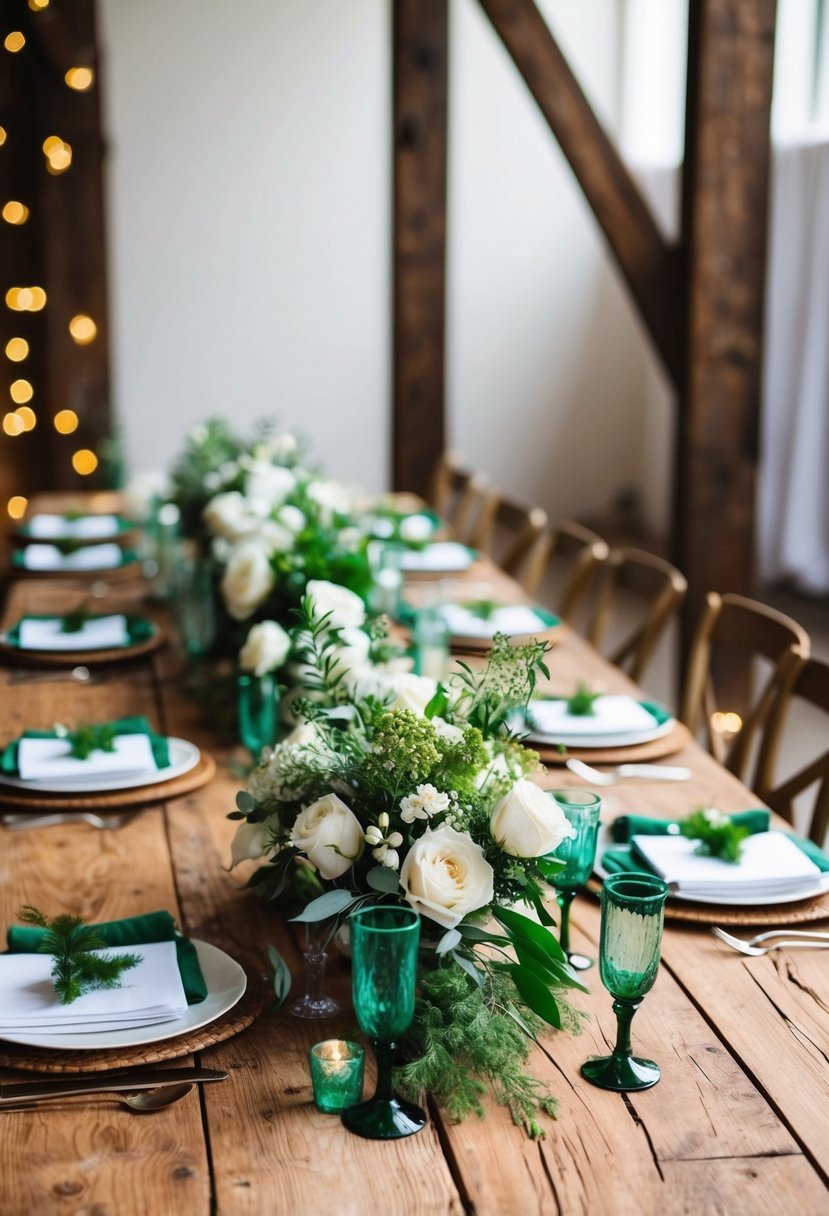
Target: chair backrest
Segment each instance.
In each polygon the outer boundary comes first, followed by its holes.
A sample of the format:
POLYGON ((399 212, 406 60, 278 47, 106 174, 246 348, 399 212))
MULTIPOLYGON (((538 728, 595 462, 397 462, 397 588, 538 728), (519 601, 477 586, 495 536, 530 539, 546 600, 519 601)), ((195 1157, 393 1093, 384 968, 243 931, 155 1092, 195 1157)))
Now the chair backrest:
POLYGON ((736 594, 710 592, 707 597, 692 645, 683 685, 680 717, 694 734, 704 726, 707 747, 716 759, 741 779, 745 777, 752 750, 769 716, 772 704, 802 656, 810 653, 810 639, 805 630, 793 619, 759 602, 736 594), (737 707, 718 704, 715 683, 715 671, 718 657, 725 657, 729 665, 739 664, 742 671, 749 672, 754 658, 766 659, 772 669, 738 715, 730 712, 737 707))
POLYGON ((791 669, 789 678, 776 697, 760 742, 754 790, 775 811, 790 822, 794 822, 795 798, 817 785, 807 830, 809 838, 822 847, 829 829, 829 663, 800 654, 800 662, 791 669), (820 738, 826 746, 818 745, 816 757, 782 779, 778 778, 780 749, 785 727, 796 708, 798 716, 798 736, 802 737, 807 720, 801 716, 807 706, 808 720, 816 723, 820 738))
POLYGON ((446 523, 455 539, 471 545, 482 513, 489 508, 488 479, 484 474, 474 473, 462 467, 462 459, 457 451, 447 450, 440 456, 433 472, 428 498, 429 504, 446 523))
POLYGON ((633 625, 626 625, 621 638, 607 648, 609 660, 630 674, 633 680, 639 683, 670 620, 676 613, 687 591, 687 581, 678 569, 662 558, 639 549, 620 547, 612 550, 603 570, 588 630, 588 640, 599 650, 623 613, 634 612, 633 625))
POLYGON ((608 545, 598 534, 576 521, 562 520, 546 532, 545 570, 552 583, 549 599, 554 610, 561 619, 572 625, 583 606, 599 570, 610 554, 608 545))
POLYGON ((516 579, 530 596, 536 594, 542 576, 549 547, 545 534, 548 517, 541 507, 529 507, 504 498, 496 493, 489 493, 486 504, 478 516, 472 542, 474 547, 486 553, 507 573, 516 579))

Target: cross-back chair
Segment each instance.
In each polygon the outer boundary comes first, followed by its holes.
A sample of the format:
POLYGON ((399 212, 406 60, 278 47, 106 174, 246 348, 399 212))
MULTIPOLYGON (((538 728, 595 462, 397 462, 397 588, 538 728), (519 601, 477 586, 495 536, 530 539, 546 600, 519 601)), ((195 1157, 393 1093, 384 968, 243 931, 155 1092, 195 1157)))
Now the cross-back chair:
POLYGON ((595 648, 601 651, 610 631, 614 629, 624 608, 635 610, 635 623, 626 629, 621 638, 606 648, 608 659, 628 673, 634 681, 641 684, 643 675, 668 624, 677 611, 687 591, 687 581, 678 569, 661 557, 636 548, 619 547, 612 550, 603 568, 587 634, 588 639, 595 648))
POLYGON ((545 599, 549 601, 553 609, 562 620, 572 625, 583 608, 598 571, 609 556, 609 546, 599 535, 578 522, 567 519, 559 522, 547 530, 545 537, 544 562, 545 599), (549 581, 550 591, 546 590, 549 581))
POLYGON ((790 617, 762 603, 736 594, 710 592, 707 597, 692 645, 684 682, 680 717, 694 734, 704 727, 706 746, 716 759, 742 780, 745 776, 753 749, 768 719, 772 705, 791 677, 793 670, 810 650, 810 639, 805 630, 790 617), (765 659, 772 669, 738 715, 732 706, 718 704, 716 689, 716 672, 718 657, 727 652, 729 663, 739 662, 749 673, 756 658, 765 659))
POLYGON ((433 472, 428 498, 429 504, 446 523, 455 539, 471 545, 482 513, 489 508, 488 479, 485 474, 476 473, 463 468, 461 455, 456 450, 447 450, 440 456, 433 472))
POLYGON ((754 790, 773 810, 790 822, 794 822, 794 802, 797 797, 817 785, 807 830, 808 837, 819 845, 823 845, 829 828, 829 663, 800 654, 800 662, 791 669, 790 677, 775 700, 760 742, 754 790), (818 755, 796 771, 782 779, 778 778, 781 745, 786 725, 795 709, 799 713, 808 706, 808 716, 822 729, 823 750, 818 749, 818 755))
POLYGON ((474 547, 488 554, 506 573, 515 578, 529 595, 535 595, 540 584, 549 547, 545 535, 548 519, 547 514, 541 507, 530 507, 502 497, 496 492, 488 494, 487 503, 479 514, 472 542, 474 547))

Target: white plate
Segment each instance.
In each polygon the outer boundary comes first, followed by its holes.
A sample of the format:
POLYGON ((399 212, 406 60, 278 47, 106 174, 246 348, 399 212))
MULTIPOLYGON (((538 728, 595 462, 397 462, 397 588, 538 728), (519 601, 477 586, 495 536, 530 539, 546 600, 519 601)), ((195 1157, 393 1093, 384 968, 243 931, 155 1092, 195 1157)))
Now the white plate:
POLYGON ((651 730, 607 735, 549 735, 533 732, 526 737, 526 741, 530 743, 535 742, 551 746, 561 745, 582 751, 597 748, 605 749, 618 747, 635 746, 656 740, 671 733, 676 724, 675 718, 671 718, 651 730))
POLYGON ((193 939, 206 985, 208 994, 204 1001, 190 1006, 181 1018, 155 1026, 129 1027, 97 1034, 72 1034, 50 1035, 37 1032, 3 1034, 0 1038, 7 1041, 34 1047, 63 1050, 101 1050, 143 1045, 166 1040, 194 1031, 212 1022, 236 1005, 246 990, 247 978, 241 966, 221 950, 207 943, 193 939))
POLYGON ((40 781, 23 779, 0 774, 0 784, 35 793, 66 793, 70 794, 93 793, 103 793, 124 789, 132 789, 160 783, 182 775, 196 767, 200 758, 199 747, 185 740, 172 737, 167 739, 171 763, 163 769, 114 779, 106 774, 91 775, 85 780, 40 781))
MULTIPOLYGON (((800 902, 829 892, 829 873, 822 876, 815 886, 807 891, 800 890, 787 894, 776 894, 771 901, 768 896, 752 897, 736 895, 732 897, 720 897, 714 901, 694 895, 671 892, 670 898, 683 903, 702 903, 710 906, 745 907, 756 907, 765 906, 772 908, 777 905, 800 902)), ((597 857, 594 867, 594 873, 603 880, 609 876, 600 863, 600 857, 607 849, 626 847, 612 840, 610 824, 602 829, 597 850, 597 857)))

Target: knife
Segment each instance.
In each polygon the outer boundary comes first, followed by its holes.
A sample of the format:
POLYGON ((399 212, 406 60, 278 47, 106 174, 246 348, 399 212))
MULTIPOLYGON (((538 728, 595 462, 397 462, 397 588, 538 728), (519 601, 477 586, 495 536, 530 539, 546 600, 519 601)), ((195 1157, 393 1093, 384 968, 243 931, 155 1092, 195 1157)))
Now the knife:
POLYGON ((219 1081, 225 1080, 229 1074, 220 1070, 201 1068, 174 1068, 137 1071, 132 1074, 121 1072, 116 1073, 76 1074, 70 1078, 52 1079, 40 1079, 24 1082, 0 1083, 0 1108, 23 1101, 46 1099, 89 1093, 124 1092, 152 1089, 174 1084, 219 1081))

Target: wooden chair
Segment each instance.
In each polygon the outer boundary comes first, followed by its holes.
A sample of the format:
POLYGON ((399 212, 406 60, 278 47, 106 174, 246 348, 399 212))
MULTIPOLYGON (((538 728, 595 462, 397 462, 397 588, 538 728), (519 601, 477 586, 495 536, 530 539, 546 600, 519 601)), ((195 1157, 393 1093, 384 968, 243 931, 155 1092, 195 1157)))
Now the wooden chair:
POLYGON ((627 605, 635 610, 635 625, 609 648, 606 657, 629 674, 639 684, 670 619, 675 615, 687 591, 687 581, 678 569, 662 558, 639 549, 620 547, 612 550, 604 567, 587 634, 588 640, 599 651, 620 615, 620 609, 627 605))
POLYGON ((757 794, 776 812, 790 822, 794 822, 794 803, 796 798, 817 783, 818 787, 807 830, 810 839, 822 847, 829 829, 829 745, 813 760, 776 784, 782 738, 790 714, 800 702, 818 712, 810 716, 818 720, 824 742, 829 743, 829 664, 800 654, 800 662, 791 668, 790 677, 775 699, 760 743, 754 787, 757 794))
POLYGON ((545 581, 550 580, 551 588, 547 598, 557 615, 571 626, 583 608, 595 577, 609 555, 609 547, 599 535, 576 521, 562 520, 546 531, 544 554, 545 581))
POLYGON ((443 453, 435 466, 428 497, 429 505, 446 523, 455 539, 467 544, 472 544, 481 513, 489 508, 488 479, 484 474, 474 473, 462 467, 460 454, 451 450, 443 453))
POLYGON ((739 778, 745 777, 753 749, 768 718, 775 699, 791 678, 793 670, 810 650, 810 637, 793 619, 761 603, 736 594, 711 592, 706 596, 705 605, 692 645, 684 682, 680 717, 694 734, 704 727, 707 746, 712 755, 739 778), (738 707, 724 706, 725 715, 717 703, 715 676, 718 660, 724 656, 729 666, 738 663, 745 673, 750 673, 755 658, 765 659, 771 666, 770 673, 738 715, 734 710, 738 707))
POLYGON ((508 574, 517 580, 528 595, 535 596, 541 581, 549 547, 545 532, 548 520, 547 514, 541 507, 528 507, 501 497, 496 493, 490 493, 478 517, 472 541, 474 547, 486 553, 508 574))

